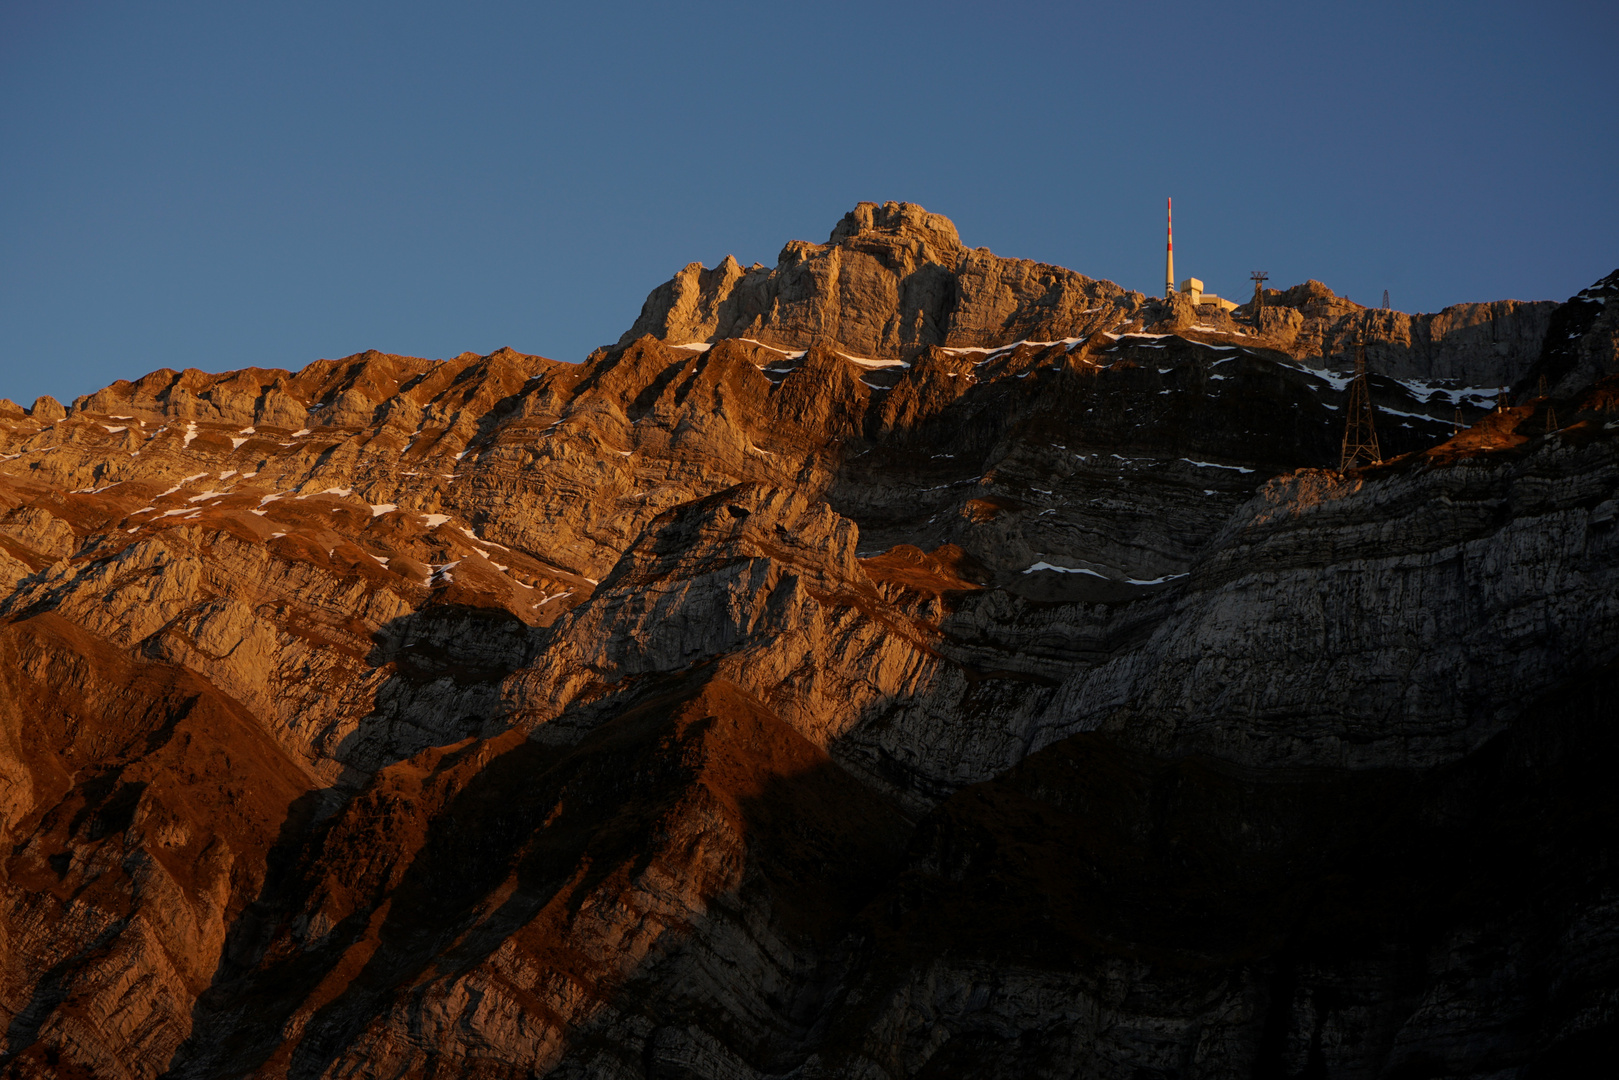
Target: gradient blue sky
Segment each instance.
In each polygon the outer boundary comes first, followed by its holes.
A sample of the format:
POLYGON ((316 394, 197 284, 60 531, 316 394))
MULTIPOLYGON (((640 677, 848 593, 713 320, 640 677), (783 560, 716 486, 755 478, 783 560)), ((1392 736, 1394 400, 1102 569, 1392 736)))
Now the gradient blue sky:
POLYGON ((1416 311, 1493 298, 1562 299, 1619 265, 1619 6, 1613 3, 867 4, 108 3, 0 1, 0 397, 72 396, 161 367, 297 366, 370 348, 434 357, 506 346, 575 361, 631 324, 647 292, 690 260, 773 261, 787 239, 821 240, 857 200, 911 200, 954 218, 967 245, 1065 265, 1148 293, 1161 291, 1163 197, 1177 198, 1177 269, 1240 299, 1255 267, 1283 286, 1313 276, 1355 299, 1416 311))

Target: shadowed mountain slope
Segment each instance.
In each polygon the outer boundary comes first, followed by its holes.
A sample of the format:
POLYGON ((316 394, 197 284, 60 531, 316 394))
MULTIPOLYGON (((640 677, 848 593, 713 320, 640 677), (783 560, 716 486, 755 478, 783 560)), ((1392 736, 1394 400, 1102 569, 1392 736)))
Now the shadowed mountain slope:
POLYGON ((777 269, 691 268, 654 293, 630 334, 577 365, 505 351, 438 361, 370 352, 291 371, 157 372, 62 405, 0 403, 0 874, 0 1074, 19 1077, 1111 1077, 1567 1075, 1613 1052, 1619 972, 1610 868, 1619 852, 1605 768, 1619 643, 1619 399, 1607 279, 1563 306, 1506 301, 1417 316, 1361 309, 1311 282, 1218 317, 1063 270, 965 249, 948 220, 907 204, 861 204, 822 245, 790 243, 777 269), (1338 475, 1353 340, 1366 341, 1384 462, 1338 475))

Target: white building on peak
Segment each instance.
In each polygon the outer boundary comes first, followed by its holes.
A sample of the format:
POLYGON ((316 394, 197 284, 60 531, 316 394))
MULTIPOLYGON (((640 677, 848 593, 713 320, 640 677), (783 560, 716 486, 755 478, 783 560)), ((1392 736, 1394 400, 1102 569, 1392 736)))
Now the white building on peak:
POLYGON ((1189 296, 1195 306, 1211 306, 1222 312, 1230 312, 1239 306, 1237 303, 1205 291, 1203 283, 1200 279, 1190 277, 1182 280, 1178 291, 1189 296))
MULTIPOLYGON (((1204 291, 1203 282, 1199 279, 1190 277, 1181 281, 1178 291, 1190 296, 1194 305, 1200 307, 1207 305, 1222 313, 1234 310, 1238 304, 1204 291)), ((1176 290, 1174 281, 1172 198, 1167 201, 1166 287, 1166 298, 1176 290)))

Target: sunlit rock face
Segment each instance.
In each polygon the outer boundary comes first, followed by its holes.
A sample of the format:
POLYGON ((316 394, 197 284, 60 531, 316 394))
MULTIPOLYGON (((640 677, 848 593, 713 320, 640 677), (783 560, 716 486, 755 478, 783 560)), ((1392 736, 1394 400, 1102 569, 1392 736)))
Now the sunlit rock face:
POLYGON ((1195 305, 1187 294, 1153 299, 1054 265, 994 256, 987 248, 967 249, 949 219, 909 203, 861 203, 838 223, 824 245, 795 240, 784 246, 775 268, 743 267, 728 254, 713 270, 692 262, 649 295, 637 321, 617 342, 620 348, 647 334, 678 345, 736 338, 796 350, 824 341, 858 356, 909 358, 931 346, 993 348, 1019 341, 1073 341, 1110 328, 1241 333, 1253 343, 1294 359, 1319 358, 1331 369, 1351 367, 1354 342, 1363 343, 1373 369, 1399 379, 1449 380, 1492 388, 1516 381, 1539 355, 1555 303, 1508 300, 1456 305, 1438 313, 1417 315, 1357 305, 1314 279, 1284 290, 1269 290, 1230 313, 1195 305))
POLYGON ((0 403, 0 814, 8 842, 0 893, 5 1075, 24 1077, 903 1077, 1550 1076, 1591 1074, 1610 1058, 1618 970, 1613 720, 1619 636, 1619 405, 1610 277, 1563 305, 1501 301, 1421 316, 1359 308, 1312 281, 1224 315, 963 245, 948 218, 892 203, 858 205, 821 244, 789 243, 776 269, 692 265, 654 292, 629 334, 576 365, 505 350, 438 361, 369 352, 292 371, 157 372, 72 402, 0 403), (1366 344, 1383 463, 1336 473, 1355 341, 1366 344))

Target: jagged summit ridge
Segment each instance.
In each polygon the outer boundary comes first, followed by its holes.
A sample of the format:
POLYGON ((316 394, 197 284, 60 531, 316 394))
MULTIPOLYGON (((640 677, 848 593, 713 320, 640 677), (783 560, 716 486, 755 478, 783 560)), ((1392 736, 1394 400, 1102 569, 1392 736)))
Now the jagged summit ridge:
POLYGON ((832 231, 826 243, 835 245, 846 239, 869 235, 881 235, 910 240, 918 240, 933 248, 935 261, 947 264, 956 261, 964 250, 956 227, 951 219, 942 214, 930 213, 918 204, 888 201, 882 204, 862 202, 842 218, 832 231))
MULTIPOLYGON (((1575 1075, 1619 984, 1614 697, 1619 645, 1619 381, 1495 410, 1493 392, 1374 377, 1386 462, 1337 475, 1345 380, 1324 370, 1359 324, 1380 326, 1388 361, 1480 372, 1522 359, 1474 310, 1448 320, 1367 311, 1310 282, 1275 296, 1273 326, 1202 324, 1187 306, 1148 302, 1127 322, 1083 337, 994 347, 906 346, 905 359, 862 360, 830 332, 798 351, 725 338, 700 348, 648 335, 574 365, 508 351, 437 361, 372 352, 287 371, 161 372, 74 401, 0 405, 0 983, 3 1076, 458 1078, 1028 1080, 1117 1077, 1575 1075)), ((959 288, 974 254, 921 208, 869 205, 785 259, 822 284, 793 318, 827 317, 849 279, 959 288)), ((1552 317, 1582 362, 1616 355, 1602 282, 1552 317)), ((1535 311, 1494 306, 1495 322, 1533 333, 1535 311)))
POLYGON ((1266 292, 1263 311, 1254 312, 1251 302, 1230 313, 1197 309, 1186 296, 1152 297, 1056 265, 997 256, 985 248, 967 248, 950 218, 909 202, 861 202, 835 225, 825 243, 794 240, 784 245, 775 267, 744 267, 729 254, 712 270, 695 261, 650 293, 638 318, 613 347, 620 349, 646 335, 676 345, 744 338, 779 350, 800 351, 819 343, 864 358, 911 358, 928 347, 996 349, 1022 341, 1077 341, 1105 331, 1176 333, 1267 348, 1295 359, 1322 357, 1329 369, 1348 366, 1352 341, 1365 341, 1373 368, 1396 378, 1451 380, 1474 386, 1499 386, 1520 380, 1541 351, 1554 301, 1456 304, 1437 313, 1417 314, 1371 309, 1337 296, 1318 280, 1266 292))
POLYGON ((775 269, 757 265, 745 270, 730 255, 711 271, 694 262, 650 294, 636 323, 619 339, 620 347, 646 334, 675 343, 744 338, 793 350, 821 341, 867 357, 898 357, 930 345, 957 347, 996 347, 1020 340, 1058 340, 1126 322, 1145 300, 1144 296, 1051 264, 997 257, 984 248, 966 249, 952 221, 912 203, 862 203, 841 219, 824 244, 792 240, 782 249, 775 269))

